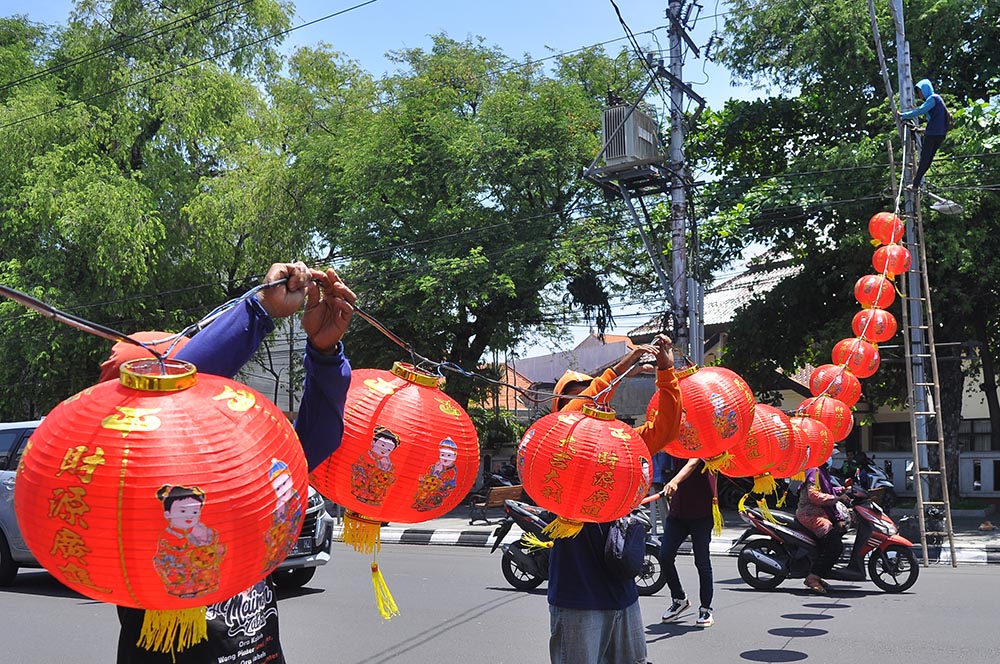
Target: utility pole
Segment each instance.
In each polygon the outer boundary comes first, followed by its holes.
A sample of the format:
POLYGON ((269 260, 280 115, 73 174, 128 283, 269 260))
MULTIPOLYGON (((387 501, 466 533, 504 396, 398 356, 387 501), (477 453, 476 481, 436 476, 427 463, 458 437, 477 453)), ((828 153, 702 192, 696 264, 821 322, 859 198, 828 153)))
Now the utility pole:
MULTIPOLYGON (((686 240, 686 169, 684 157, 684 145, 683 90, 673 82, 682 81, 682 35, 684 30, 681 20, 682 0, 669 0, 668 16, 670 20, 669 47, 669 70, 671 75, 670 104, 671 130, 670 134, 669 155, 671 178, 670 190, 671 206, 672 267, 673 315, 675 326, 674 345, 683 353, 691 357, 695 350, 691 345, 691 322, 689 318, 687 275, 688 270, 686 240)), ((700 364, 700 360, 692 357, 695 362, 700 364)))

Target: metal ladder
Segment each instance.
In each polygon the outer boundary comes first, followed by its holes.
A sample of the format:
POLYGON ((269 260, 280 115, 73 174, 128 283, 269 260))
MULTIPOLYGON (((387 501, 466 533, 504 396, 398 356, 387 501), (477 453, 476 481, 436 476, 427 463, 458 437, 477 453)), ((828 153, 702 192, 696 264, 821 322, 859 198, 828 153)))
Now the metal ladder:
POLYGON ((913 214, 904 215, 907 230, 905 246, 910 250, 913 259, 906 279, 901 280, 902 306, 906 374, 909 393, 909 406, 913 459, 913 479, 924 567, 929 566, 928 537, 947 537, 952 567, 957 565, 946 468, 945 448, 940 407, 940 393, 937 356, 935 348, 933 312, 930 297, 920 199, 920 193, 914 193, 913 214), (941 507, 944 513, 944 530, 927 531, 926 507, 941 507), (925 482, 935 477, 940 478, 942 499, 934 501, 925 498, 925 482), (938 463, 936 468, 929 468, 930 450, 936 447, 938 463), (934 432, 928 432, 928 418, 933 418, 934 432), (909 292, 911 284, 916 286, 914 293, 909 292))

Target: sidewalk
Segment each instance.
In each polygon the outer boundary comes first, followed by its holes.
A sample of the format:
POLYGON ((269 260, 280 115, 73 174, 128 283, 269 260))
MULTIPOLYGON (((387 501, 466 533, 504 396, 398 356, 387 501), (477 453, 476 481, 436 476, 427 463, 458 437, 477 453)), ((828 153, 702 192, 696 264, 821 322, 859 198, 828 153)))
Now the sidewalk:
MULTIPOLYGON (((487 525, 480 520, 470 526, 468 505, 461 505, 442 517, 418 524, 391 524, 381 529, 381 542, 390 544, 449 545, 480 547, 491 547, 495 541, 494 532, 504 515, 500 508, 492 508, 489 512, 491 523, 487 525)), ((952 517, 955 534, 956 561, 962 564, 1000 564, 1000 527, 992 531, 980 531, 977 527, 987 519, 980 511, 956 511, 952 517)), ((737 555, 730 549, 746 528, 736 511, 723 510, 724 526, 722 536, 712 538, 711 551, 712 555, 737 555)), ((931 564, 951 565, 950 551, 946 541, 942 546, 928 548, 931 564)), ((514 542, 521 536, 521 530, 515 525, 503 540, 506 544, 514 542)), ((918 534, 914 550, 921 562, 923 557, 918 534)), ((898 511, 891 514, 898 526, 906 511, 898 511)), ((690 542, 685 542, 680 550, 681 554, 690 554, 690 542)), ((341 527, 339 519, 334 531, 334 538, 340 537, 341 527)))

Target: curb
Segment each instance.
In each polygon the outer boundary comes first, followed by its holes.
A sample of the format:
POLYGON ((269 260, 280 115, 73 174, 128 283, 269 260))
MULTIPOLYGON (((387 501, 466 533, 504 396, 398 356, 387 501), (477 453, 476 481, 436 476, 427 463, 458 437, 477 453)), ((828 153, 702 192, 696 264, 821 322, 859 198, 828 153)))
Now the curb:
MULTIPOLYGON (((389 527, 381 528, 381 543, 386 544, 459 546, 480 548, 492 547, 495 541, 492 530, 465 530, 389 527)), ((1000 564, 1000 544, 987 543, 975 544, 955 543, 956 563, 963 564, 1000 564)), ((724 533, 722 537, 712 539, 710 546, 710 555, 735 557, 739 552, 732 550, 742 531, 735 535, 724 533)), ((951 559, 949 546, 928 546, 928 552, 931 565, 951 565, 951 559)), ((510 532, 503 538, 502 543, 509 544, 516 542, 521 534, 519 530, 515 532, 510 532)), ((678 552, 683 555, 691 555, 691 545, 689 541, 685 541, 678 552)), ((912 548, 922 565, 923 553, 920 544, 916 543, 912 548)), ((339 540, 342 533, 342 526, 336 525, 333 530, 334 540, 339 540)))

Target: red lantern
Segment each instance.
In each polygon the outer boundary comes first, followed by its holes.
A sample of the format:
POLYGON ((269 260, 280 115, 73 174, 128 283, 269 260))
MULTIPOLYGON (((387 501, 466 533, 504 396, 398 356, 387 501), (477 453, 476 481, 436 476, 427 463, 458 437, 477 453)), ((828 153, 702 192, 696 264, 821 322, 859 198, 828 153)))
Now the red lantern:
MULTIPOLYGON (((372 553, 380 549, 379 532, 382 522, 413 523, 425 521, 446 513, 459 504, 470 490, 478 473, 479 449, 475 427, 466 412, 450 397, 440 389, 438 377, 398 361, 391 371, 364 369, 353 371, 345 405, 344 433, 340 447, 310 474, 313 485, 324 495, 345 508, 343 540, 358 551, 372 553)), ((398 614, 398 610, 373 559, 372 571, 379 611, 385 619, 398 614)))
POLYGON ((768 406, 766 412, 778 418, 784 427, 784 435, 778 428, 779 442, 779 452, 776 462, 768 471, 774 478, 792 478, 802 473, 806 469, 808 460, 808 442, 803 436, 795 434, 790 418, 778 409, 768 406))
MULTIPOLYGON (((416 523, 429 520, 447 512, 459 504, 471 488, 478 472, 479 450, 475 426, 463 409, 438 387, 439 378, 404 363, 396 363, 392 371, 366 369, 354 370, 345 405, 345 432, 339 449, 311 473, 311 480, 320 492, 348 510, 345 520, 352 520, 352 526, 345 525, 345 541, 350 540, 349 534, 366 522, 416 523)), ((378 547, 377 528, 361 541, 349 541, 368 553, 378 547)))
POLYGON ((296 542, 308 498, 307 466, 296 432, 280 409, 254 390, 219 376, 197 375, 193 365, 178 361, 141 359, 122 365, 120 381, 107 381, 78 393, 56 406, 35 431, 19 463, 14 506, 25 540, 39 561, 63 584, 95 600, 148 610, 140 646, 164 652, 175 652, 174 629, 180 633, 179 651, 205 638, 205 606, 236 596, 272 571, 296 542))
POLYGON ((860 383, 856 376, 843 366, 824 364, 814 370, 811 374, 809 384, 811 393, 815 396, 826 394, 843 402, 849 407, 855 405, 860 397, 861 391, 860 383))
POLYGON ((682 416, 678 439, 667 444, 663 450, 673 456, 683 458, 703 458, 710 469, 717 469, 720 463, 725 463, 723 455, 727 450, 743 441, 749 431, 754 415, 754 397, 747 383, 735 373, 722 367, 704 367, 685 370, 679 375, 679 383, 682 399, 682 416))
POLYGON ((901 219, 893 213, 887 212, 880 212, 871 217, 869 224, 869 231, 876 244, 881 244, 886 245, 898 242, 902 237, 905 231, 905 225, 901 219))
POLYGON ((832 455, 835 443, 828 427, 816 418, 792 416, 790 420, 792 426, 793 436, 800 437, 804 440, 808 449, 808 458, 804 468, 817 467, 825 463, 832 455))
POLYGON ((839 341, 834 347, 832 354, 833 364, 845 365, 857 378, 868 378, 877 371, 880 363, 880 355, 875 345, 860 338, 852 338, 839 341))
POLYGON ((849 435, 853 427, 853 415, 849 407, 840 400, 827 396, 818 396, 805 399, 797 409, 797 414, 818 420, 827 426, 834 442, 842 441, 849 435))
POLYGON ((873 255, 872 264, 875 270, 880 274, 891 280, 897 275, 905 273, 910 268, 912 260, 910 252, 904 247, 898 244, 888 244, 877 248, 873 255))
POLYGON ((863 276, 857 280, 854 291, 856 300, 864 307, 884 309, 889 307, 894 302, 896 294, 892 282, 880 275, 871 274, 863 276))
POLYGON ((754 477, 754 493, 773 493, 775 487, 773 479, 767 471, 774 466, 778 459, 786 454, 791 438, 788 418, 778 409, 758 402, 754 407, 753 420, 748 434, 743 442, 726 450, 731 457, 725 465, 719 468, 719 472, 730 477, 754 477))
POLYGON ((518 466, 525 490, 539 505, 559 515, 544 531, 553 538, 574 536, 585 522, 601 523, 615 520, 629 513, 648 492, 651 479, 651 459, 645 442, 635 430, 615 418, 615 412, 585 404, 580 411, 565 411, 546 415, 535 422, 524 435, 518 448, 518 466))
POLYGON ((892 314, 882 309, 864 309, 856 313, 852 321, 852 329, 857 336, 873 343, 882 343, 894 337, 897 331, 897 321, 892 314))

